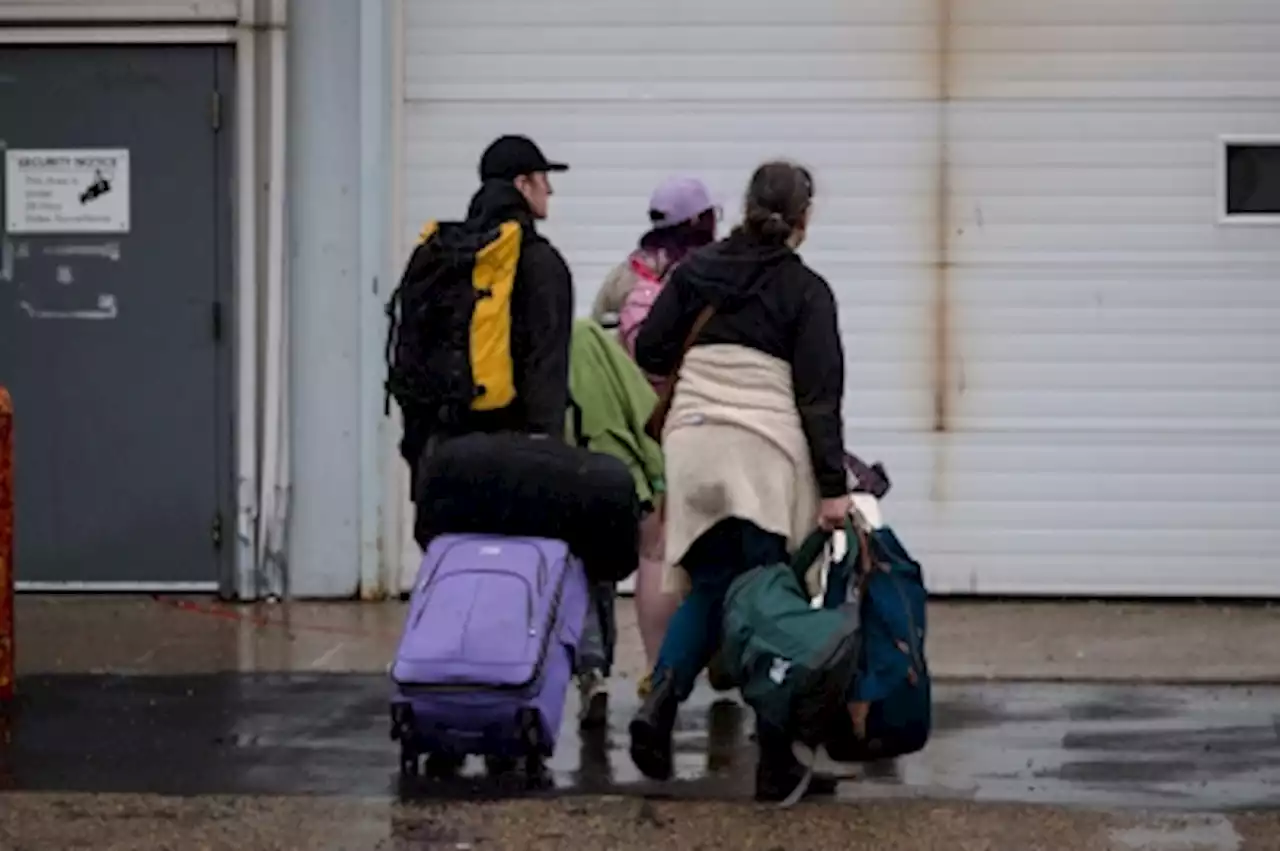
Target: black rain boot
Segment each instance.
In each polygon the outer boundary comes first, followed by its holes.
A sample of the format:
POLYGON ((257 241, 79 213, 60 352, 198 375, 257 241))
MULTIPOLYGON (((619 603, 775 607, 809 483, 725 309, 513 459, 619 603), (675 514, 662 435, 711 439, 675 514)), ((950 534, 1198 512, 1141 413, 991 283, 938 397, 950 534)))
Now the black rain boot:
POLYGON ((793 795, 803 783, 805 787, 796 799, 833 795, 838 785, 837 779, 826 775, 811 774, 796 758, 792 751, 789 737, 763 725, 757 725, 758 760, 756 770, 755 800, 762 802, 783 802, 793 795))
POLYGON ((630 724, 630 753, 634 764, 646 777, 656 780, 666 780, 671 777, 673 766, 673 746, 672 739, 678 704, 674 689, 675 684, 670 672, 663 670, 654 675, 651 689, 630 724))

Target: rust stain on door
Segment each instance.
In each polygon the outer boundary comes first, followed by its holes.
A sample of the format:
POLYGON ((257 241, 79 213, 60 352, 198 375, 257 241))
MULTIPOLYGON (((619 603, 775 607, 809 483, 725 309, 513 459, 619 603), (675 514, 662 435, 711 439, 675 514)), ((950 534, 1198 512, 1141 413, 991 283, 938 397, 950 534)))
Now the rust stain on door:
POLYGON ((952 190, 951 179, 951 111, 953 63, 953 0, 936 0, 936 68, 935 93, 937 109, 937 147, 934 226, 932 314, 932 424, 933 439, 930 496, 935 503, 948 500, 950 440, 952 417, 951 363, 953 358, 952 321, 952 231, 950 216, 952 190))
POLYGON ((951 399, 949 375, 951 356, 951 305, 950 301, 951 251, 950 200, 951 196, 950 129, 950 112, 952 61, 952 0, 938 0, 937 17, 937 70, 936 91, 938 110, 938 129, 935 228, 933 313, 933 432, 944 433, 950 429, 951 399))

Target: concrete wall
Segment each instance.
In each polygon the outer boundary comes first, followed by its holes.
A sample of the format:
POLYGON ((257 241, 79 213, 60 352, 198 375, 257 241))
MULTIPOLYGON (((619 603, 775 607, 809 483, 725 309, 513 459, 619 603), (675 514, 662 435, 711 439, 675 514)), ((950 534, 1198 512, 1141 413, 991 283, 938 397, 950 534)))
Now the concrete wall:
POLYGON ((293 501, 290 528, 290 591, 301 596, 347 596, 355 593, 359 524, 358 336, 359 166, 359 127, 354 118, 359 108, 359 2, 292 2, 289 38, 289 267, 291 331, 293 501))
POLYGON ((390 121, 386 4, 353 0, 290 3, 289 62, 289 255, 291 374, 292 509, 289 530, 289 591, 296 597, 350 597, 358 593, 363 572, 366 587, 378 587, 382 490, 382 303, 386 296, 388 257, 384 227, 388 188, 386 123, 390 121))

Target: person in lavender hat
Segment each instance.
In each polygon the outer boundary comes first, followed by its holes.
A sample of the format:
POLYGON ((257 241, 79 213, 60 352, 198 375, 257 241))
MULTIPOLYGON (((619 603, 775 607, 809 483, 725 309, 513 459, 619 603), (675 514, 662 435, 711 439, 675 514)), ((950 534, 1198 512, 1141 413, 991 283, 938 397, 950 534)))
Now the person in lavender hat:
MULTIPOLYGON (((634 339, 664 281, 674 268, 695 249, 714 243, 720 212, 705 184, 694 177, 676 176, 664 180, 651 194, 648 213, 650 228, 640 239, 637 248, 608 275, 595 300, 591 317, 606 328, 616 326, 619 340, 634 359, 634 339)), ((636 576, 635 594, 638 625, 648 664, 654 664, 669 621, 679 603, 679 596, 662 591, 664 533, 661 506, 662 493, 659 481, 641 524, 641 557, 636 576)), ((593 663, 594 653, 583 658, 586 669, 579 677, 584 726, 597 726, 604 722, 604 677, 594 670, 608 667, 593 663)), ((591 647, 602 646, 612 655, 609 639, 599 637, 613 632, 588 620, 583 643, 591 647)), ((597 610, 611 613, 614 605, 612 587, 595 589, 597 610)), ((647 678, 638 685, 642 697, 649 687, 647 678)), ((657 389, 661 378, 647 376, 657 389)))
MULTIPOLYGON (((653 192, 650 198, 648 213, 650 228, 640 238, 637 248, 606 277, 594 301, 591 316, 606 327, 621 323, 624 304, 638 281, 645 280, 660 283, 689 252, 715 241, 719 210, 706 185, 695 177, 675 176, 663 181, 653 192)), ((624 345, 635 329, 628 326, 621 335, 624 345)), ((642 320, 648 309, 631 318, 642 320)))

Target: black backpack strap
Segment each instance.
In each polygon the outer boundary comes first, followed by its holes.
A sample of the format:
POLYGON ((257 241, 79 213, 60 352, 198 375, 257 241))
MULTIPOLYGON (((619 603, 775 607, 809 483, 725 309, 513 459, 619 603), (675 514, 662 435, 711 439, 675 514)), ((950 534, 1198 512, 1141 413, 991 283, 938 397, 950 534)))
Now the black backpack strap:
POLYGON ((384 307, 384 311, 388 324, 384 347, 384 361, 387 371, 387 377, 384 381, 384 416, 390 416, 391 386, 392 388, 391 372, 394 367, 393 351, 397 336, 398 302, 401 288, 397 286, 390 296, 384 307))

